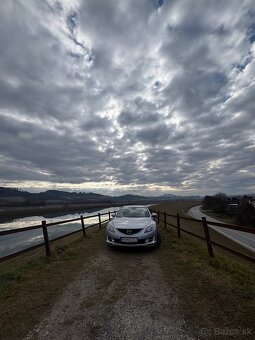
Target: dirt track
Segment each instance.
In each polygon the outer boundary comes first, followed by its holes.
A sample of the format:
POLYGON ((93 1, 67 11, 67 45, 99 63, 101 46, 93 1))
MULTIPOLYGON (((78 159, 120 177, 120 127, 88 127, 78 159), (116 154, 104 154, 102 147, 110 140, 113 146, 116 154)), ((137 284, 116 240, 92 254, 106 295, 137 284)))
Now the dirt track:
POLYGON ((136 339, 193 339, 188 334, 179 305, 177 296, 166 283, 157 258, 157 251, 116 251, 103 247, 101 251, 88 262, 79 275, 68 287, 57 303, 53 306, 50 314, 39 323, 28 335, 25 339, 136 339))

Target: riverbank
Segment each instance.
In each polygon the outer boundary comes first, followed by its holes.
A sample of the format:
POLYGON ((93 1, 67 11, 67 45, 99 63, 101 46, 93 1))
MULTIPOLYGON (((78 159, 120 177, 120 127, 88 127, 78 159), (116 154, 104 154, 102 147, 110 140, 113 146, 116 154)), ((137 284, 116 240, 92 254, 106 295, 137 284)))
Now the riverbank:
POLYGON ((45 213, 62 212, 72 212, 84 210, 97 209, 101 209, 109 207, 121 206, 124 204, 104 203, 92 203, 90 204, 74 204, 52 205, 43 206, 29 207, 15 207, 1 208, 0 213, 0 217, 20 217, 31 216, 45 213))
POLYGON ((101 203, 79 204, 71 204, 51 205, 31 207, 32 206, 16 207, 8 207, 0 209, 0 217, 18 217, 31 216, 39 214, 55 212, 73 212, 77 211, 86 210, 101 209, 111 207, 118 207, 131 204, 142 204, 146 205, 151 204, 155 204, 155 202, 111 202, 109 203, 101 203))

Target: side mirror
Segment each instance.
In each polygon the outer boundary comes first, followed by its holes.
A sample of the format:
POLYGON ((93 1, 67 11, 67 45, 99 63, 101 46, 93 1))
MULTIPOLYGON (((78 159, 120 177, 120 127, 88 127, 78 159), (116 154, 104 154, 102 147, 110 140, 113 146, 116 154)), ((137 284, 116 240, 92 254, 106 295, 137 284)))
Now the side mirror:
POLYGON ((156 219, 157 215, 156 213, 152 213, 151 216, 154 220, 156 219))

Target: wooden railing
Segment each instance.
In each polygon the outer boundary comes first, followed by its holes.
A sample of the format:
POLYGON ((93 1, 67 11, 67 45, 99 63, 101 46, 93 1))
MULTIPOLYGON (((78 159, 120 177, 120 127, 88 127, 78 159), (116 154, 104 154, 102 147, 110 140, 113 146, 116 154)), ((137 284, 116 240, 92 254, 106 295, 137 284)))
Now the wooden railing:
POLYGON ((201 220, 182 216, 179 214, 173 215, 175 214, 169 214, 165 212, 157 211, 152 211, 157 213, 157 218, 158 222, 163 222, 164 227, 171 226, 177 230, 177 236, 181 238, 181 232, 182 232, 197 238, 206 242, 209 256, 214 258, 214 250, 213 246, 216 246, 232 253, 233 254, 243 258, 252 262, 255 262, 255 257, 253 257, 230 248, 223 244, 215 241, 211 239, 209 225, 235 230, 236 230, 252 234, 255 234, 255 228, 241 227, 236 225, 220 223, 221 222, 213 222, 207 221, 204 216, 201 220), (201 226, 204 236, 199 235, 189 230, 183 228, 182 223, 184 220, 195 222, 201 226), (174 219, 174 223, 170 223, 167 219, 167 217, 174 219))
POLYGON ((38 244, 24 249, 11 254, 0 258, 0 263, 5 261, 43 246, 45 247, 46 255, 49 256, 51 255, 51 250, 50 243, 61 239, 77 233, 82 232, 85 239, 86 235, 86 230, 93 227, 98 226, 100 229, 104 223, 108 222, 111 218, 111 213, 114 213, 110 211, 106 213, 99 213, 95 215, 87 216, 85 217, 82 215, 78 218, 49 223, 45 220, 40 223, 42 224, 27 227, 12 229, 8 230, 0 231, 0 237, 2 236, 14 234, 26 231, 36 230, 41 228, 44 242, 38 244), (81 228, 77 230, 70 232, 50 240, 48 233, 48 228, 54 226, 67 223, 75 222, 80 221, 81 223, 81 228), (96 217, 98 218, 98 222, 85 227, 84 220, 96 217), (102 221, 102 217, 107 215, 107 219, 103 220, 102 221))
MULTIPOLYGON (((46 222, 46 220, 42 221, 40 225, 31 226, 27 227, 8 230, 4 231, 0 231, 0 237, 6 235, 14 234, 26 231, 41 229, 44 241, 36 245, 24 249, 0 258, 0 263, 22 254, 43 246, 45 247, 46 255, 51 256, 51 250, 50 243, 77 233, 82 232, 84 239, 86 236, 86 230, 93 227, 98 226, 100 227, 111 219, 111 211, 102 214, 100 213, 85 217, 82 215, 78 218, 49 223, 46 222), (48 228, 54 226, 67 223, 75 222, 80 221, 81 225, 80 229, 65 234, 50 240, 48 233, 48 228), (97 217, 98 218, 98 222, 85 227, 84 220, 97 217), (107 215, 107 219, 102 220, 102 217, 107 215)), ((209 225, 217 226, 219 227, 246 232, 251 234, 255 234, 255 229, 253 228, 241 227, 234 225, 217 222, 208 222, 204 216, 201 220, 182 216, 179 214, 175 215, 159 211, 152 211, 157 213, 157 217, 158 223, 163 222, 164 227, 170 226, 177 230, 177 235, 180 239, 182 232, 197 238, 206 242, 209 256, 214 258, 214 251, 213 246, 217 246, 249 261, 255 262, 255 258, 230 248, 223 244, 217 242, 211 239, 209 225), (199 223, 203 232, 204 236, 199 235, 189 230, 183 228, 182 222, 186 220, 199 223), (168 217, 174 219, 174 223, 169 223, 168 217)))

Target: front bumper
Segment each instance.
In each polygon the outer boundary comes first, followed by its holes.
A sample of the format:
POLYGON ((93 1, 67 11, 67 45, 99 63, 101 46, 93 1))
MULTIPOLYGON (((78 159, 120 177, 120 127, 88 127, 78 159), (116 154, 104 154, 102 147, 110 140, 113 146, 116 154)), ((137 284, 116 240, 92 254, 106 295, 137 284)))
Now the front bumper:
POLYGON ((144 233, 135 234, 127 238, 133 239, 131 238, 137 239, 137 241, 132 243, 127 243, 122 241, 122 239, 127 237, 127 235, 124 235, 118 232, 112 233, 114 232, 107 231, 106 242, 108 246, 115 247, 151 247, 155 246, 157 242, 157 238, 156 233, 155 231, 147 233, 142 232, 144 233))

